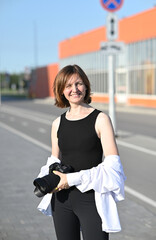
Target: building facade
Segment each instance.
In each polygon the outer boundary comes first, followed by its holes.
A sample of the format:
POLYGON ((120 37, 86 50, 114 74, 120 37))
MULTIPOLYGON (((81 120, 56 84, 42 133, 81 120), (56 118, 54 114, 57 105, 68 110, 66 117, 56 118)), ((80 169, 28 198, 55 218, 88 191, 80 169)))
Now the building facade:
MULTIPOLYGON (((156 7, 149 10, 130 17, 124 18, 119 21, 119 35, 117 41, 126 43, 124 52, 116 56, 115 63, 115 82, 116 102, 125 103, 133 105, 139 105, 151 107, 156 107, 156 30, 155 26, 156 18, 156 7)), ((89 77, 91 83, 94 101, 107 102, 109 101, 108 94, 108 89, 109 85, 108 78, 108 57, 100 47, 102 42, 107 41, 106 36, 106 26, 82 34, 60 42, 59 47, 59 59, 60 57, 59 67, 61 68, 66 65, 75 63, 81 66, 85 71, 89 77)))
MULTIPOLYGON (((117 41, 125 43, 125 50, 115 57, 115 96, 116 102, 125 104, 141 106, 156 107, 156 29, 155 25, 156 19, 156 9, 155 7, 151 9, 129 17, 121 19, 118 24, 119 28, 119 32, 117 41)), ((108 88, 109 88, 108 75, 108 57, 105 51, 101 50, 101 43, 107 41, 106 34, 106 27, 103 26, 98 28, 65 40, 59 43, 59 62, 52 75, 51 82, 52 82, 57 71, 66 65, 71 64, 76 64, 83 68, 83 69, 87 74, 91 82, 92 96, 93 101, 109 103, 109 99, 108 88)), ((40 90, 36 96, 40 97, 40 90)), ((53 96, 53 92, 50 92, 49 96, 53 96)), ((42 81, 44 81, 43 77, 42 81)))

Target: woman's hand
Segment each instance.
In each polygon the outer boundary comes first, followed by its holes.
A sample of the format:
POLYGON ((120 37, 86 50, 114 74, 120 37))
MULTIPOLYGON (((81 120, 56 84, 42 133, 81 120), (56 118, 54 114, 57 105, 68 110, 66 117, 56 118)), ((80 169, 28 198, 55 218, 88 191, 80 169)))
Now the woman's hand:
POLYGON ((67 178, 66 174, 62 173, 58 171, 54 171, 52 172, 60 177, 60 181, 56 188, 52 191, 55 192, 56 192, 60 191, 64 189, 68 189, 69 187, 67 180, 67 178))

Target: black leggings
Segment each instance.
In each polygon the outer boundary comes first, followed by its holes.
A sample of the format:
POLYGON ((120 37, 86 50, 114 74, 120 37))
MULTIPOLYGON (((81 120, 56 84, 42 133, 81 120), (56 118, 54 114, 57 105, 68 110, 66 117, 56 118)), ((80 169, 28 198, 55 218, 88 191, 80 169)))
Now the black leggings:
POLYGON ((52 200, 52 209, 55 228, 56 234, 58 240, 80 240, 80 229, 81 227, 83 238, 85 240, 108 240, 110 235, 102 230, 102 224, 100 216, 98 215, 95 203, 94 192, 92 190, 82 194, 79 190, 74 187, 67 190, 63 190, 54 194, 52 200))

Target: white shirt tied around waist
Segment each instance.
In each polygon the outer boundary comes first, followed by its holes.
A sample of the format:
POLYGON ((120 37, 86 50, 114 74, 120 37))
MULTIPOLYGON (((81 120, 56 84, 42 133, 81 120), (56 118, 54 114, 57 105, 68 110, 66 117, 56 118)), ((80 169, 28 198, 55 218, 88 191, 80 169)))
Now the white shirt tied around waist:
MULTIPOLYGON (((67 178, 69 186, 76 186, 81 192, 85 192, 93 189, 95 192, 95 201, 97 209, 102 221, 102 230, 106 232, 119 232, 121 229, 116 203, 118 201, 124 200, 124 182, 126 178, 124 174, 123 168, 120 159, 119 155, 110 155, 105 157, 104 161, 97 166, 87 170, 83 170, 79 172, 72 173, 68 173, 67 178)), ((52 194, 46 194, 38 206, 38 209, 44 214, 48 216, 52 216, 51 204, 51 200, 52 194)), ((48 159, 47 164, 41 168, 40 175, 39 173, 38 177, 43 177, 49 173, 49 166, 55 162, 60 163, 60 160, 55 157, 51 155, 48 159)))

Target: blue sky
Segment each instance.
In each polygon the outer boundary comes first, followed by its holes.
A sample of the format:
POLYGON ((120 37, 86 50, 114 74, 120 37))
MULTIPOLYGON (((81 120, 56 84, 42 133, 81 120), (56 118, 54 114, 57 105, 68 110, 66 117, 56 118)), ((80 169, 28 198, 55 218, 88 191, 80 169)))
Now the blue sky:
MULTIPOLYGON (((45 65, 58 62, 58 43, 63 40, 98 27, 104 26, 108 12, 101 7, 100 0, 57 0, 0 0, 0 71, 6 71, 12 73, 18 73, 24 71, 25 67, 45 66, 45 65)), ((122 8, 118 11, 116 13, 119 19, 130 16, 149 9, 156 5, 156 0, 124 0, 122 8)))

